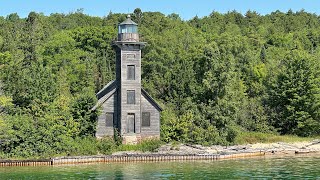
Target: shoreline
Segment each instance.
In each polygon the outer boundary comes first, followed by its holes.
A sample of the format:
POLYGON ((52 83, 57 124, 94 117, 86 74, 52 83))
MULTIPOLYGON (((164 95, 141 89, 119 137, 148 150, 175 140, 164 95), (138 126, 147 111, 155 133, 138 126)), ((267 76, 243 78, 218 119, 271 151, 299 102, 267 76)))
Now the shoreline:
POLYGON ((112 163, 135 162, 146 162, 169 161, 179 161, 214 160, 245 158, 263 156, 267 157, 276 155, 278 156, 320 154, 320 140, 314 140, 310 142, 304 142, 286 143, 282 142, 274 143, 260 143, 243 145, 225 146, 216 145, 207 147, 199 145, 183 144, 176 145, 170 144, 166 144, 160 147, 157 152, 122 151, 120 152, 116 152, 111 155, 76 156, 64 156, 47 159, 41 159, 35 160, 31 159, 23 160, 12 160, 0 159, 0 166, 51 166, 67 164, 101 163, 112 163))
POLYGON ((141 162, 149 162, 172 161, 190 161, 207 160, 216 161, 214 160, 231 159, 262 156, 266 154, 263 152, 252 152, 250 153, 224 154, 169 154, 147 153, 132 154, 114 155, 109 155, 101 156, 97 155, 93 156, 70 156, 58 157, 49 159, 33 160, 0 160, 0 167, 3 166, 51 166, 73 164, 77 164, 100 163, 118 163, 141 162))

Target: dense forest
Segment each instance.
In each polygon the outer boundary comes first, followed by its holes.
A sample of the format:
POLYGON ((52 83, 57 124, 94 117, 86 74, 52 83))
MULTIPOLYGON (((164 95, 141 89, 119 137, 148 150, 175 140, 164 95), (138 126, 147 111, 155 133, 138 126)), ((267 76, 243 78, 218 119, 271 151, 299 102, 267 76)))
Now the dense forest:
MULTIPOLYGON (((224 14, 216 12, 201 18, 196 16, 190 20, 183 20, 176 14, 165 15, 159 12, 142 12, 138 7, 131 15, 133 20, 139 24, 139 31, 142 41, 149 43, 142 51, 142 71, 143 86, 161 105, 164 109, 161 116, 161 137, 164 142, 175 141, 208 145, 217 144, 232 144, 240 132, 255 132, 296 135, 301 136, 315 136, 320 134, 320 16, 303 11, 295 12, 284 12, 276 11, 266 15, 261 15, 251 10, 243 14, 233 11, 224 14)), ((0 78, 1 82, 0 103, 0 155, 26 157, 41 155, 72 154, 94 138, 96 118, 99 111, 90 111, 96 102, 95 93, 115 77, 115 54, 110 44, 117 36, 117 24, 125 20, 126 14, 110 13, 105 17, 90 17, 81 10, 67 14, 53 14, 46 16, 41 13, 30 12, 27 18, 21 18, 15 13, 0 18, 0 78)))

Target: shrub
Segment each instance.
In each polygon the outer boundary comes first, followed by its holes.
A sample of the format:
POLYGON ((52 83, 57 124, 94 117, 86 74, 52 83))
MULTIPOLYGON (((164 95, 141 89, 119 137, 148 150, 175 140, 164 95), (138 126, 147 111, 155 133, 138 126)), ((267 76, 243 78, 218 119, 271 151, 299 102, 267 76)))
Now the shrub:
POLYGON ((95 137, 87 137, 83 138, 77 138, 69 142, 69 149, 65 151, 66 153, 66 155, 96 155, 98 151, 97 145, 98 143, 95 137))
POLYGON ((117 144, 114 139, 113 139, 109 137, 105 137, 99 140, 98 141, 98 146, 97 144, 99 152, 99 153, 104 154, 110 154, 117 148, 117 144))
POLYGON ((139 149, 144 152, 148 151, 150 152, 154 152, 163 144, 162 141, 161 141, 157 139, 148 139, 150 140, 145 140, 143 141, 139 144, 138 145, 139 149))
POLYGON ((123 138, 122 138, 120 133, 119 132, 118 128, 114 128, 114 141, 116 144, 118 146, 122 144, 123 138))

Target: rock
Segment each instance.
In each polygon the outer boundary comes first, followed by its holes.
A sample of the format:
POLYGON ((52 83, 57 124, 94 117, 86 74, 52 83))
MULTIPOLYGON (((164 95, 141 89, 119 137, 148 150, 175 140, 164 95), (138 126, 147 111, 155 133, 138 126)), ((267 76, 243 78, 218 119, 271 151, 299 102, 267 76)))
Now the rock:
POLYGON ((266 144, 262 143, 255 143, 257 144, 252 144, 250 147, 250 149, 257 150, 262 150, 271 149, 279 147, 280 146, 273 143, 264 143, 266 144))
POLYGON ((206 150, 205 149, 204 147, 200 145, 187 144, 185 145, 196 149, 202 150, 206 150))
POLYGON ((319 144, 320 143, 320 139, 316 139, 312 141, 312 144, 319 144))
POLYGON ((116 152, 111 155, 133 155, 144 154, 148 154, 146 152, 136 151, 118 151, 120 152, 116 152))
POLYGON ((304 154, 317 152, 313 150, 297 150, 296 149, 295 154, 304 154))
POLYGON ((290 148, 298 148, 295 144, 291 144, 282 142, 277 143, 283 148, 285 149, 290 148))
POLYGON ((215 150, 220 151, 224 149, 224 147, 220 145, 216 145, 212 146, 209 148, 215 150))
POLYGON ((311 143, 305 146, 307 147, 316 145, 320 144, 320 140, 318 139, 311 141, 311 143))
POLYGON ((320 151, 320 144, 319 143, 317 144, 312 144, 308 146, 307 145, 307 149, 312 149, 320 151))
POLYGON ((242 145, 238 145, 236 146, 230 146, 226 149, 234 150, 235 151, 246 150, 247 148, 247 146, 242 145))
POLYGON ((171 145, 167 144, 166 145, 162 145, 162 146, 158 148, 158 151, 169 151, 171 149, 171 145))
POLYGON ((212 154, 218 154, 218 151, 214 149, 210 149, 206 151, 207 153, 212 154))
MULTIPOLYGON (((157 153, 152 153, 158 155, 193 155, 213 155, 222 154, 220 155, 230 154, 258 152, 264 152, 270 155, 277 154, 281 155, 292 154, 296 153, 297 154, 312 152, 320 152, 320 140, 315 140, 311 142, 306 142, 286 143, 282 142, 274 143, 261 143, 245 145, 239 145, 231 146, 227 147, 219 145, 215 145, 208 147, 199 145, 187 144, 180 144, 176 145, 169 144, 163 145, 158 149, 157 153)), ((137 151, 125 151, 123 152, 117 152, 112 155, 121 155, 126 156, 150 154, 148 153, 137 151)))

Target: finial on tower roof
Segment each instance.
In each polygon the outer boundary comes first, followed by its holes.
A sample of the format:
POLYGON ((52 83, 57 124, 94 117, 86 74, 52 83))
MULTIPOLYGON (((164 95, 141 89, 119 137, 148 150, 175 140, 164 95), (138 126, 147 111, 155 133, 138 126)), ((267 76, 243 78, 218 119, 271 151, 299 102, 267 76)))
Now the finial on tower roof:
POLYGON ((127 19, 118 25, 126 25, 124 24, 129 25, 127 24, 134 25, 138 25, 136 23, 131 20, 131 17, 128 13, 127 18, 127 19))

